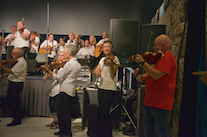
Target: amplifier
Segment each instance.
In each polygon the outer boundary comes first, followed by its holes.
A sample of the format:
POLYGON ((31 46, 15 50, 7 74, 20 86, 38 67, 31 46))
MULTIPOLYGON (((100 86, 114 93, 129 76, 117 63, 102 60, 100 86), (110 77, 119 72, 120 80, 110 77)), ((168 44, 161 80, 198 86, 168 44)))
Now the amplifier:
POLYGON ((85 87, 89 87, 90 81, 91 83, 91 74, 90 70, 88 66, 82 66, 81 71, 80 70, 79 75, 77 79, 76 85, 78 86, 85 87))

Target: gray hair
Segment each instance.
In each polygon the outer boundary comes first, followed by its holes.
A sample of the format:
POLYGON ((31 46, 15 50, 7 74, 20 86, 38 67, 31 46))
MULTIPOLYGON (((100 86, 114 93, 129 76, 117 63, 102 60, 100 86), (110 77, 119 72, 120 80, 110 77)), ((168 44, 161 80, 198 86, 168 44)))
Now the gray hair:
POLYGON ((21 48, 14 48, 14 53, 19 53, 19 56, 24 56, 24 50, 21 48))
POLYGON ((67 53, 68 52, 70 51, 72 56, 74 56, 76 53, 76 47, 74 45, 71 44, 67 45, 63 48, 66 49, 67 53))

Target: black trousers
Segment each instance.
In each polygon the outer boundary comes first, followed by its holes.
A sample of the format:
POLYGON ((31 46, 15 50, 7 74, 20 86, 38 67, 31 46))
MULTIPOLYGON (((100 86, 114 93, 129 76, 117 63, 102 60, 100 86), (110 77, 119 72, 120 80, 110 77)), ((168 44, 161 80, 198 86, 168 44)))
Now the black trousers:
POLYGON ((117 92, 116 91, 108 90, 98 89, 98 94, 99 106, 98 111, 99 109, 98 114, 98 129, 99 137, 112 137, 111 118, 110 120, 109 112, 111 107, 111 105, 115 96, 117 92))
POLYGON ((24 52, 24 59, 25 57, 28 58, 29 52, 29 48, 28 47, 24 47, 22 48, 24 52))
POLYGON ((60 132, 68 136, 72 136, 71 127, 71 114, 74 113, 79 113, 76 111, 80 110, 80 106, 77 106, 80 104, 76 101, 78 101, 77 95, 74 97, 70 96, 64 92, 60 92, 59 95, 59 99, 57 108, 58 120, 60 132))
POLYGON ((9 83, 7 93, 7 103, 9 107, 10 111, 11 109, 11 114, 15 121, 21 121, 21 108, 20 106, 21 102, 20 93, 22 92, 24 83, 22 82, 15 82, 9 81, 9 83))

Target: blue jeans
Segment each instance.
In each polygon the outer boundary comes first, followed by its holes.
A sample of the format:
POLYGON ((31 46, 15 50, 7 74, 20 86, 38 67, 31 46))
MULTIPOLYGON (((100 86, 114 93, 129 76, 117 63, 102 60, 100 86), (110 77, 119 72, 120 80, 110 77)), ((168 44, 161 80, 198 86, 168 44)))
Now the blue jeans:
POLYGON ((155 137, 155 129, 157 132, 159 137, 170 137, 169 130, 169 119, 171 111, 167 110, 165 110, 157 108, 150 107, 144 106, 144 112, 143 121, 145 133, 145 137, 155 137))

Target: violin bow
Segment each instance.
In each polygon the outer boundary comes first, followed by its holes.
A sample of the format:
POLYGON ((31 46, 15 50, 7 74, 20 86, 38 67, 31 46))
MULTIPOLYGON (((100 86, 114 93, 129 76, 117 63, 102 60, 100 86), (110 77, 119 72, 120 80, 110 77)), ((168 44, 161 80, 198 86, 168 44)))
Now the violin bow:
POLYGON ((154 32, 152 31, 150 31, 150 36, 149 37, 148 44, 147 51, 149 51, 150 41, 151 43, 151 37, 153 33, 154 35, 154 32))

